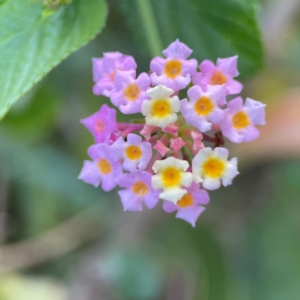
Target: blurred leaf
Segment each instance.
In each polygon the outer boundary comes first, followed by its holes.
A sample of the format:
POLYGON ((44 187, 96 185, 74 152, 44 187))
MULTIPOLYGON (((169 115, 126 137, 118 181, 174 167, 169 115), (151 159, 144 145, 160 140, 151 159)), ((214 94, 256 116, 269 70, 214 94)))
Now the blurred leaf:
POLYGON ((300 299, 300 287, 299 283, 300 277, 300 237, 300 223, 299 218, 300 204, 299 197, 300 193, 299 176, 300 162, 294 162, 286 164, 282 163, 270 169, 270 174, 272 174, 272 183, 273 189, 270 194, 269 204, 250 225, 249 234, 250 257, 249 258, 251 266, 249 277, 253 299, 264 300, 300 299))
POLYGON ((114 292, 122 295, 122 299, 139 300, 158 299, 161 292, 163 279, 162 268, 156 258, 150 257, 149 253, 137 248, 132 249, 128 248, 121 248, 125 246, 121 244, 116 246, 103 256, 100 259, 97 265, 100 275, 105 282, 107 282, 114 292))
MULTIPOLYGON (((257 0, 189 0, 185 1, 177 0, 153 0, 152 3, 157 26, 164 46, 165 47, 177 38, 194 50, 194 56, 200 61, 206 59, 210 59, 215 60, 219 57, 225 57, 235 55, 239 55, 239 68, 243 77, 248 76, 262 67, 263 63, 263 52, 260 33, 257 22, 257 0)), ((145 29, 141 24, 145 22, 139 14, 138 6, 136 1, 124 0, 119 2, 122 8, 127 22, 130 28, 140 42, 141 45, 146 44, 145 29)))
POLYGON ((41 86, 28 100, 24 108, 25 101, 14 106, 12 110, 7 114, 1 123, 1 127, 16 139, 28 142, 32 142, 38 139, 48 137, 58 117, 59 97, 56 93, 54 88, 47 86, 41 86))
POLYGON ((59 300, 67 300, 67 294, 65 288, 57 282, 48 278, 23 276, 22 274, 13 273, 1 278, 0 289, 0 300, 48 300, 52 299, 59 300))
MULTIPOLYGON (((37 147, 28 146, 11 140, 2 133, 0 147, 2 169, 7 169, 11 177, 18 182, 28 186, 38 186, 51 192, 61 196, 65 200, 74 205, 73 207, 82 208, 98 201, 104 194, 100 188, 96 189, 92 186, 88 185, 77 179, 79 173, 82 166, 69 155, 62 152, 44 145, 37 147)), ((70 205, 68 211, 71 212, 70 205)))
POLYGON ((51 15, 46 17, 42 15, 44 9, 42 4, 31 1, 10 0, 3 3, 0 7, 0 45, 0 56, 5 59, 0 59, 0 119, 8 111, 12 104, 26 92, 48 72, 70 54, 85 44, 97 34, 103 28, 108 8, 103 0, 74 0, 72 4, 61 8, 56 12, 51 15))

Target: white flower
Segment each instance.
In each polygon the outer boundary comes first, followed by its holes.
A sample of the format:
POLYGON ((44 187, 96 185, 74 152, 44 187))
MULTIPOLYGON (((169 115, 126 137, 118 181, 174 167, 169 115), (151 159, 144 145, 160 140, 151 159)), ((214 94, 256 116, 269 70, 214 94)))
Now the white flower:
POLYGON ((170 97, 174 92, 173 90, 166 87, 162 85, 159 85, 153 88, 152 88, 147 91, 147 95, 151 97, 151 100, 144 100, 142 104, 141 111, 144 116, 146 116, 146 124, 151 126, 155 126, 159 127, 164 128, 178 120, 176 113, 180 111, 180 102, 177 96, 170 97))
POLYGON ((229 162, 227 159, 229 151, 225 148, 217 147, 213 150, 208 147, 199 151, 192 161, 193 176, 196 183, 202 183, 204 188, 211 190, 218 189, 221 184, 221 179, 224 186, 230 185, 232 183, 232 179, 239 173, 237 170, 237 158, 232 158, 229 162))
POLYGON ((185 172, 189 166, 189 162, 171 157, 166 158, 168 159, 156 161, 152 167, 153 171, 158 174, 152 176, 152 181, 151 179, 152 186, 155 190, 159 189, 163 189, 159 196, 162 199, 170 201, 176 204, 187 192, 182 186, 189 187, 194 179, 191 172, 185 172))

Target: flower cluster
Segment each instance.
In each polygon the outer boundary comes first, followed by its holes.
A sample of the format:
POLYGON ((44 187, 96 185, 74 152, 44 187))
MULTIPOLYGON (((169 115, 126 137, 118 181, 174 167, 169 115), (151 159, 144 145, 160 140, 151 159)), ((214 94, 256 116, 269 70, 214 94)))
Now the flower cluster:
POLYGON ((176 216, 188 222, 193 226, 209 201, 208 190, 214 190, 231 184, 234 177, 239 173, 237 169, 237 158, 228 159, 229 152, 224 146, 224 136, 234 143, 249 142, 260 136, 256 125, 265 125, 265 105, 248 97, 245 101, 239 96, 229 101, 226 96, 240 93, 243 85, 234 79, 239 73, 237 69, 237 56, 217 60, 216 66, 211 60, 205 60, 198 66, 196 59, 187 59, 193 51, 177 39, 163 51, 165 58, 159 57, 153 58, 150 64, 150 72, 136 76, 137 65, 133 57, 116 52, 105 53, 103 58, 93 59, 93 71, 95 84, 93 90, 96 95, 103 95, 110 98, 111 103, 124 114, 132 114, 141 113, 144 118, 126 123, 116 122, 116 109, 103 104, 98 112, 81 121, 94 136, 95 142, 88 150, 91 161, 86 160, 78 178, 97 187, 101 182, 103 190, 109 191, 117 186, 121 187, 119 194, 124 210, 141 211, 144 205, 150 209, 156 206, 159 200, 163 200, 163 209, 168 213, 177 211, 176 216), (187 98, 179 99, 179 90, 181 95, 187 91, 187 98))

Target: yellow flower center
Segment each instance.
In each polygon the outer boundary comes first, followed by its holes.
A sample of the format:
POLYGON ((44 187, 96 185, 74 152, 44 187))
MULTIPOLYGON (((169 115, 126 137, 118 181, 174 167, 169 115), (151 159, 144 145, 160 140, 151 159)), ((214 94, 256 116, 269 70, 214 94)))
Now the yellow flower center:
POLYGON ((213 85, 221 85, 226 83, 228 79, 227 78, 220 70, 216 70, 218 71, 214 72, 210 79, 210 84, 213 85))
POLYGON ((241 129, 245 128, 250 125, 250 121, 248 115, 243 111, 242 111, 233 115, 232 120, 233 127, 237 129, 241 129))
POLYGON ((162 173, 162 179, 163 185, 167 188, 171 188, 179 185, 181 181, 182 178, 181 171, 176 168, 172 167, 167 167, 162 173))
POLYGON ((211 157, 203 164, 203 171, 204 175, 214 178, 218 178, 222 176, 222 175, 225 170, 226 165, 225 162, 217 158, 211 157))
POLYGON ((140 90, 138 86, 134 83, 130 84, 124 89, 124 94, 125 98, 129 101, 134 101, 138 99, 140 94, 140 90))
POLYGON ((97 133, 100 133, 104 131, 106 126, 105 122, 102 120, 97 120, 95 124, 95 127, 94 128, 97 133))
POLYGON ((142 152, 140 148, 140 147, 133 145, 126 147, 125 153, 126 157, 131 160, 137 160, 142 156, 142 152))
POLYGON ((214 108, 214 105, 211 99, 205 96, 204 96, 200 98, 195 102, 194 108, 197 114, 201 115, 202 116, 206 116, 210 114, 214 108))
POLYGON ((97 162, 98 168, 100 172, 101 173, 105 175, 110 173, 112 172, 112 168, 110 163, 107 159, 103 158, 101 158, 100 160, 99 158, 98 164, 97 162))
POLYGON ((163 118, 170 114, 172 111, 171 106, 168 101, 169 100, 163 99, 158 99, 160 100, 155 100, 155 101, 152 107, 152 115, 159 118, 163 118))
POLYGON ((142 181, 137 181, 137 183, 136 181, 132 187, 132 191, 139 196, 143 196, 147 194, 149 190, 148 186, 142 181))
POLYGON ((166 76, 170 78, 170 79, 174 79, 176 77, 181 74, 182 69, 182 65, 181 61, 177 60, 173 59, 175 60, 168 60, 166 63, 164 72, 166 76))
POLYGON ((183 208, 193 205, 194 202, 193 199, 192 195, 190 193, 186 193, 177 203, 177 205, 181 208, 183 208))

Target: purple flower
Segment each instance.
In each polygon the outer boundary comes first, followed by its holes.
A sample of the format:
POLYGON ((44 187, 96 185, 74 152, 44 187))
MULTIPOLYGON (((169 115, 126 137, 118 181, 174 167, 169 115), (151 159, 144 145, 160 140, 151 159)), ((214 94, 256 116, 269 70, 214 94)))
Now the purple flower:
POLYGON ((142 203, 144 202, 147 208, 151 209, 155 207, 159 199, 159 195, 160 191, 154 191, 151 185, 151 174, 147 172, 137 170, 131 173, 126 173, 119 177, 117 180, 119 186, 127 189, 118 192, 120 196, 124 209, 124 211, 128 210, 135 211, 142 211, 142 203))
POLYGON ((93 88, 94 94, 99 95, 103 95, 109 97, 114 87, 114 78, 116 70, 122 70, 127 71, 131 70, 131 76, 135 76, 135 72, 137 65, 133 57, 125 55, 119 52, 108 52, 104 54, 104 58, 93 58, 93 77, 95 84, 93 88))
POLYGON ((114 80, 114 90, 110 97, 111 101, 115 106, 119 107, 120 111, 125 114, 131 114, 141 112, 141 107, 143 100, 150 99, 150 97, 146 95, 146 91, 149 87, 151 83, 149 76, 145 73, 141 73, 137 79, 131 76, 131 71, 121 71, 117 70, 114 80))
POLYGON ((198 218, 205 209, 202 205, 208 204, 209 200, 209 196, 206 190, 200 189, 198 185, 194 183, 187 189, 187 193, 175 204, 169 201, 163 201, 163 208, 168 214, 177 210, 176 218, 179 218, 184 220, 191 224, 194 228, 196 222, 198 218))
POLYGON ((152 151, 150 142, 142 142, 142 137, 131 133, 127 135, 127 139, 126 143, 122 137, 121 137, 112 145, 112 149, 114 152, 116 159, 123 159, 123 168, 128 171, 134 171, 137 167, 141 170, 144 170, 147 166, 152 156, 152 151))
POLYGON ((201 63, 199 67, 201 72, 197 72, 193 77, 193 83, 196 85, 200 85, 205 92, 208 85, 225 85, 225 90, 227 95, 232 94, 237 94, 241 92, 242 88, 242 84, 234 79, 233 78, 239 75, 237 68, 237 62, 238 56, 232 56, 234 57, 222 58, 224 59, 218 58, 216 67, 213 62, 209 60, 205 60, 201 63))
POLYGON ((153 84, 156 85, 161 84, 170 88, 174 91, 177 91, 185 88, 191 81, 191 77, 196 73, 197 65, 197 61, 194 59, 186 60, 192 54, 192 50, 182 43, 178 39, 167 47, 162 53, 166 56, 166 60, 160 57, 156 57, 151 61, 150 66, 151 71, 154 72, 150 76, 153 84))
POLYGON ((112 108, 105 104, 103 104, 99 111, 90 116, 86 118, 81 120, 81 123, 84 124, 87 129, 91 132, 94 137, 96 143, 109 143, 110 139, 113 138, 112 135, 118 135, 117 125, 116 120, 116 110, 112 108))
POLYGON ((265 107, 266 105, 258 101, 247 98, 244 105, 241 97, 237 97, 228 103, 228 107, 225 111, 225 118, 220 125, 223 135, 231 141, 237 143, 254 141, 259 135, 259 131, 254 125, 265 125, 265 107))
POLYGON ((188 95, 190 99, 189 103, 186 98, 181 101, 181 111, 187 123, 192 125, 199 129, 202 133, 203 132, 210 130, 212 126, 212 123, 219 124, 224 118, 224 112, 219 106, 223 105, 226 103, 224 86, 216 86, 208 85, 205 93, 200 86, 194 86, 188 90, 188 95))
POLYGON ((92 161, 84 161, 84 165, 78 177, 80 179, 87 183, 94 185, 97 188, 102 181, 102 189, 105 191, 109 191, 113 189, 117 184, 115 179, 123 173, 120 161, 115 161, 113 153, 111 147, 105 144, 97 144, 89 147, 88 152, 89 156, 94 160, 92 161))

